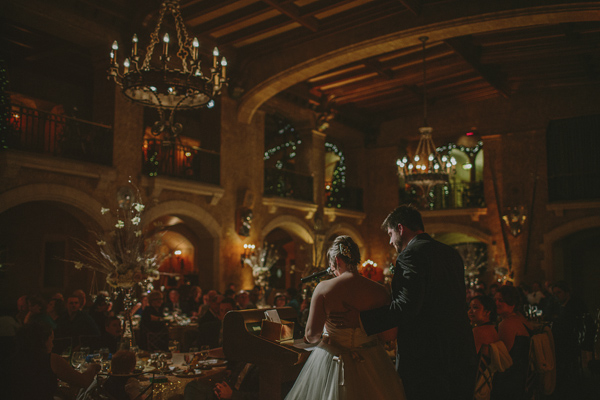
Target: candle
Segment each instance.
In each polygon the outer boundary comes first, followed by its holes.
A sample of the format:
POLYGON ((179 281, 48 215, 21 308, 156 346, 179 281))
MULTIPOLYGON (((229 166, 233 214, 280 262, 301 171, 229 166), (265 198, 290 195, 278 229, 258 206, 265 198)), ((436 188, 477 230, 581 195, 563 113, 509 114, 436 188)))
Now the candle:
POLYGON ((137 55, 137 48, 138 38, 136 34, 134 34, 132 38, 132 57, 136 57, 137 55))
POLYGON ((168 33, 165 33, 164 37, 163 38, 163 44, 164 42, 163 48, 163 52, 165 57, 165 59, 168 54, 168 44, 170 39, 168 33))
POLYGON ((217 68, 218 59, 219 55, 219 51, 217 47, 216 46, 213 50, 213 68, 217 68))
POLYGON ((129 58, 126 58, 124 61, 124 74, 127 74, 129 70, 130 65, 130 61, 129 58))
POLYGON ((117 64, 116 58, 117 59, 118 42, 115 40, 112 44, 112 50, 113 50, 111 54, 112 54, 113 64, 117 64))
POLYGON ((227 61, 225 57, 223 57, 221 62, 222 70, 222 77, 224 81, 226 78, 226 73, 227 61))
POLYGON ((196 61, 198 59, 199 47, 199 42, 197 38, 195 37, 194 37, 192 45, 193 45, 193 49, 192 56, 194 61, 196 61))

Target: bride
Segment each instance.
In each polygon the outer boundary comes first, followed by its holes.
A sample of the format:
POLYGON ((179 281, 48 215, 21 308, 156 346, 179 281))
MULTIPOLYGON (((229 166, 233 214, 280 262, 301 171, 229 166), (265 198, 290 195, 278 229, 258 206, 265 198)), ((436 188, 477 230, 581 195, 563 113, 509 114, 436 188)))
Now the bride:
MULTIPOLYGON (((288 395, 285 400, 303 399, 351 400, 368 399, 405 399, 404 390, 400 379, 389 357, 376 336, 367 336, 361 328, 343 328, 332 325, 326 318, 331 311, 345 311, 344 302, 360 311, 375 308, 389 303, 389 295, 383 286, 360 275, 357 270, 360 259, 360 254, 357 244, 348 236, 340 236, 335 239, 327 254, 330 268, 335 278, 319 283, 313 294, 304 340, 307 344, 320 342, 312 352, 288 395)), ((383 338, 390 341, 395 338, 395 332, 387 332, 383 338)))

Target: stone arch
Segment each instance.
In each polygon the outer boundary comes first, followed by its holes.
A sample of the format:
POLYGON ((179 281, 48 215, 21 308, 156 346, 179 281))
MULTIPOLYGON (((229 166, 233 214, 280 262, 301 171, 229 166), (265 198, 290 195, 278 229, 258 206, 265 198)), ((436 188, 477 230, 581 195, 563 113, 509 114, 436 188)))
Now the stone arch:
POLYGON ((470 236, 479 240, 484 243, 489 244, 493 244, 493 236, 478 229, 471 226, 459 224, 447 223, 438 223, 436 224, 427 224, 426 228, 427 232, 431 234, 451 232, 461 233, 470 236))
POLYGON ((543 241, 540 247, 543 252, 543 257, 541 261, 541 268, 544 272, 547 280, 553 280, 553 272, 552 268, 553 264, 553 249, 555 244, 559 241, 575 233, 589 229, 600 227, 600 216, 595 216, 578 219, 569 222, 555 228, 551 231, 543 235, 543 241))
POLYGON ((325 241, 334 234, 345 235, 352 237, 352 238, 358 246, 361 254, 361 257, 364 258, 365 242, 361 234, 351 225, 344 223, 340 223, 334 225, 329 228, 325 235, 325 241))
POLYGON ((263 227, 261 234, 261 244, 268 233, 277 228, 280 228, 304 241, 306 244, 314 244, 314 237, 311 228, 302 220, 296 217, 284 215, 275 218, 263 227))
POLYGON ((489 32, 503 29, 520 28, 532 26, 584 21, 597 21, 599 5, 592 4, 575 7, 571 4, 564 4, 492 12, 463 17, 408 29, 345 46, 302 62, 298 62, 281 71, 270 71, 270 76, 247 91, 238 108, 238 121, 249 124, 255 112, 263 103, 280 92, 298 83, 324 72, 358 60, 420 44, 419 37, 427 35, 431 42, 445 40, 461 36, 489 32))
MULTIPOLYGON (((72 207, 77 211, 83 214, 104 231, 111 230, 111 224, 109 219, 103 217, 100 211, 103 205, 88 194, 77 189, 67 186, 55 184, 40 183, 22 186, 5 192, 0 195, 0 214, 12 208, 22 204, 38 201, 48 201, 61 203, 72 207)), ((82 216, 76 216, 81 220, 84 225, 90 225, 82 216)))
POLYGON ((208 211, 194 204, 184 201, 177 200, 173 201, 166 201, 146 210, 144 217, 145 227, 153 221, 163 216, 172 215, 179 217, 183 217, 187 226, 199 237, 205 236, 203 230, 205 230, 213 240, 212 253, 212 258, 213 262, 212 269, 212 287, 218 287, 220 276, 219 266, 220 262, 220 250, 221 226, 208 211))

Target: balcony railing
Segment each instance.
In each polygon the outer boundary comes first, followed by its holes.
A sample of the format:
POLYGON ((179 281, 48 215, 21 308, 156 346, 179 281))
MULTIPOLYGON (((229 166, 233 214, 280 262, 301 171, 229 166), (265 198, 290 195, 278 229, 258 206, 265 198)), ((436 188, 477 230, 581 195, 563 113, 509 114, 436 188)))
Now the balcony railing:
POLYGON ((482 208, 486 207, 482 180, 475 182, 456 182, 446 185, 436 185, 424 198, 419 195, 418 189, 411 187, 407 190, 400 188, 400 204, 412 204, 423 210, 464 209, 462 208, 482 208))
POLYGON ((9 128, 5 137, 1 138, 2 148, 47 154, 59 157, 112 166, 113 133, 111 127, 79 119, 21 106, 12 106, 9 123, 9 128))
POLYGON ((331 191, 326 191, 326 206, 332 208, 338 208, 359 211, 363 211, 363 189, 361 188, 346 187, 331 191))
POLYGON ((312 176, 284 169, 270 168, 265 168, 264 191, 264 196, 275 196, 295 199, 313 203, 313 178, 312 176))
POLYGON ((216 185, 220 185, 220 154, 209 150, 189 146, 185 146, 172 141, 153 139, 145 139, 143 149, 143 169, 144 173, 150 176, 157 176, 161 175, 193 180, 216 185))

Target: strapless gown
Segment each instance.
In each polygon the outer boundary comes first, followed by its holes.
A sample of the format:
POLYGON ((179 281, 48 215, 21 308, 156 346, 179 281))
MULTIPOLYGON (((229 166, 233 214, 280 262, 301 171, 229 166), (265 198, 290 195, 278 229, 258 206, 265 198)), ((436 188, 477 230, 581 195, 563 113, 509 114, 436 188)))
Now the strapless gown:
POLYGON ((354 328, 336 329, 328 325, 325 332, 331 340, 329 344, 320 343, 311 353, 291 390, 285 400, 318 400, 346 400, 405 399, 402 383, 390 358, 375 336, 368 337, 361 328, 354 328))

